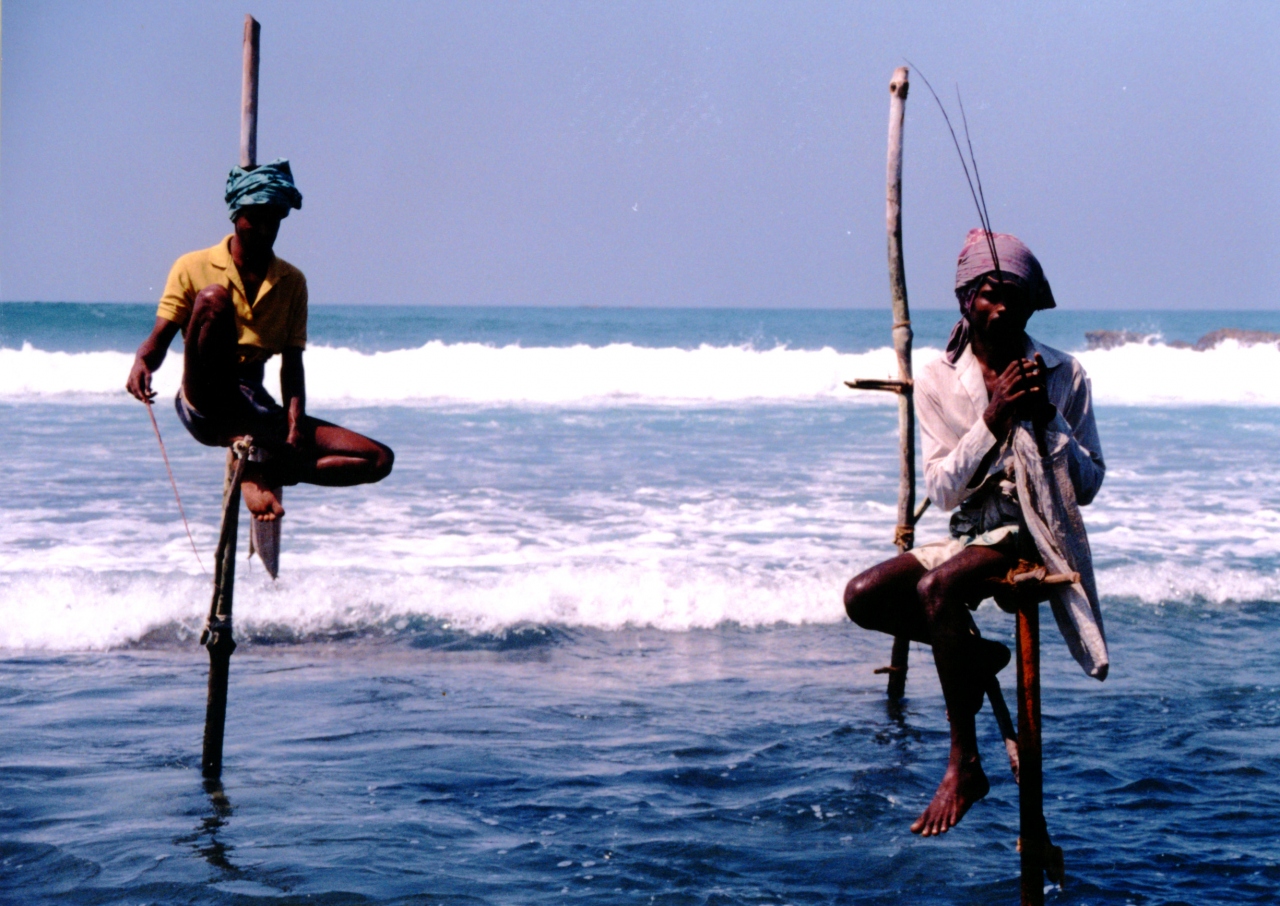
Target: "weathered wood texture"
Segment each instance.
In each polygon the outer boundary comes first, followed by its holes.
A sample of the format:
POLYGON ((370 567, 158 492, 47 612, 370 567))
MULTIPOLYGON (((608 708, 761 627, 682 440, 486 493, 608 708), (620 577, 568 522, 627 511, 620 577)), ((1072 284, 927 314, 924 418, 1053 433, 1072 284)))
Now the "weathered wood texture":
POLYGON ((260 24, 250 15, 246 15, 244 29, 241 116, 240 155, 240 166, 249 170, 257 165, 257 131, 260 24))
MULTIPOLYGON (((900 471, 897 524, 895 531, 895 542, 900 552, 911 550, 914 540, 915 475, 915 437, 911 355, 913 335, 910 322, 902 243, 901 194, 903 139, 905 104, 909 89, 908 68, 900 67, 895 70, 890 85, 891 96, 888 138, 886 216, 888 243, 888 264, 894 322, 892 332, 894 347, 898 362, 900 471)), ((887 691, 891 699, 900 698, 904 692, 908 666, 909 642, 905 637, 895 638, 887 691)))
POLYGON ((1021 885, 1021 906, 1042 906, 1044 899, 1045 856, 1048 843, 1043 808, 1039 649, 1039 603, 1024 603, 1017 611, 1018 730, 1021 885))
POLYGON ((234 451, 228 451, 227 475, 225 480, 222 525, 215 557, 215 581, 208 619, 200 642, 208 649, 210 660, 206 714, 202 754, 202 773, 206 778, 217 779, 221 774, 229 673, 229 660, 236 647, 232 631, 232 613, 235 573, 235 557, 241 495, 241 483, 248 458, 249 444, 241 442, 234 451))

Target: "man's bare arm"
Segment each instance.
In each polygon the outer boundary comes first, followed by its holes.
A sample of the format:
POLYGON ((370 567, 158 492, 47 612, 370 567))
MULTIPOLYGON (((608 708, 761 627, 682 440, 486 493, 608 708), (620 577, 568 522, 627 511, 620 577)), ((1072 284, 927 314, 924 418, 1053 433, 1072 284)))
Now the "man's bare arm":
POLYGON ((280 377, 283 402, 288 414, 288 433, 286 441, 290 446, 297 446, 302 440, 301 430, 302 420, 305 413, 305 372, 303 364, 303 349, 295 347, 290 347, 283 350, 280 377))
POLYGON ((176 322, 158 316, 150 334, 139 347, 126 386, 130 394, 144 403, 154 398, 155 392, 151 386, 151 374, 162 365, 173 339, 181 328, 176 322))

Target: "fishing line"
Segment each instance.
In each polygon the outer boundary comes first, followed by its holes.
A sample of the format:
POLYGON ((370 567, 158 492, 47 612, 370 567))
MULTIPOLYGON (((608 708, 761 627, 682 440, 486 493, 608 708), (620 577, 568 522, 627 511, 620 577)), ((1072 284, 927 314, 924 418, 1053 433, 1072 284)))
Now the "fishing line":
MULTIPOLYGON (((981 183, 978 176, 978 189, 975 190, 974 179, 970 174, 969 165, 959 144, 957 136, 945 106, 922 71, 907 59, 908 64, 921 78, 932 95, 944 118, 963 168, 978 215, 983 228, 996 272, 1000 272, 998 257, 984 195, 980 203, 981 183)), ((977 165, 973 153, 963 104, 961 99, 960 107, 964 123, 965 132, 974 172, 973 176, 977 176, 977 165)), ((957 85, 957 99, 961 98, 957 85)))
POLYGON ((167 472, 192 550, 203 572, 208 575, 207 570, 204 566, 193 538, 185 512, 163 440, 153 410, 153 404, 149 398, 145 402, 150 420, 157 438, 167 472))

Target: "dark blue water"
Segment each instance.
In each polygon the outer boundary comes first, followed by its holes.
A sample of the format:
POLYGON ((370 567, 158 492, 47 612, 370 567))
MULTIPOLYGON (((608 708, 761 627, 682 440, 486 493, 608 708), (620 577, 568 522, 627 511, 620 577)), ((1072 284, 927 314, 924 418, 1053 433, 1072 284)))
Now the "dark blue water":
MULTIPOLYGON (((993 792, 947 837, 921 842, 906 829, 929 797, 945 762, 946 726, 927 651, 916 650, 906 706, 891 711, 872 667, 887 657, 886 644, 843 625, 686 633, 563 631, 521 633, 439 645, 440 630, 422 629, 423 639, 247 649, 233 658, 225 788, 211 797, 197 776, 204 659, 200 649, 6 657, 0 667, 5 732, 0 743, 0 890, 8 902, 121 903, 439 903, 996 903, 1017 901, 1017 799, 992 720, 978 718, 993 792)), ((1272 903, 1279 874, 1280 678, 1272 651, 1242 648, 1240 639, 1275 635, 1273 604, 1110 609, 1116 671, 1103 687, 1080 675, 1057 642, 1045 645, 1046 814, 1051 833, 1066 852, 1067 883, 1048 895, 1052 903, 1272 903)), ((1007 617, 983 613, 987 635, 1007 631, 1007 617)))
MULTIPOLYGON (((844 393, 819 352, 769 358, 773 346, 860 353, 884 347, 888 313, 316 308, 310 331, 318 348, 307 355, 313 410, 389 442, 397 451, 396 471, 376 487, 289 489, 280 581, 241 559, 223 789, 208 791, 198 776, 207 658, 196 642, 210 588, 187 543, 145 410, 120 392, 131 351, 155 314, 150 306, 0 305, 0 367, 37 369, 64 389, 50 394, 3 374, 0 518, 0 902, 75 904, 295 903, 984 904, 1017 902, 1017 794, 990 714, 978 718, 991 793, 946 837, 922 841, 908 832, 944 770, 948 729, 928 649, 915 648, 904 707, 888 708, 880 675, 890 642, 851 627, 839 607, 843 582, 890 552, 897 470, 895 408, 844 393), (561 368, 608 389, 606 374, 579 368, 573 344, 641 346, 630 396, 526 397, 489 392, 484 370, 502 366, 505 381, 561 368), (383 374, 411 379, 449 354, 459 374, 422 380, 411 400, 377 397, 383 374), (732 388, 765 373, 781 390, 741 400, 732 388), (469 343, 557 348, 548 354, 464 348, 469 343), (418 349, 383 372, 376 351, 418 349), (701 381, 699 393, 671 404, 672 386, 701 381), (452 379, 471 387, 469 398, 441 395, 452 379), (818 377, 789 386, 793 367, 818 377), (726 360, 723 346, 759 350, 726 360)), ((1067 883, 1047 896, 1056 904, 1271 904, 1280 867, 1280 672, 1274 639, 1280 636, 1280 411, 1273 391, 1241 401, 1236 384, 1280 373, 1274 347, 1194 351, 1132 347, 1081 356, 1093 375, 1109 476, 1086 513, 1114 666, 1105 684, 1084 677, 1044 618, 1045 791, 1048 828, 1066 853, 1067 883), (1176 394, 1209 385, 1209 400, 1176 394)), ((1042 340, 1077 350, 1087 329, 1125 329, 1191 341, 1220 326, 1280 330, 1280 316, 1260 313, 1047 312, 1032 322, 1042 340)), ((218 530, 222 454, 189 440, 167 405, 156 410, 205 565, 218 530)), ((917 314, 917 345, 940 346, 951 314, 917 314)), ((984 634, 1009 641, 1011 620, 987 605, 977 615, 984 634)), ((919 528, 922 541, 945 533, 945 515, 930 511, 919 528)), ((847 367, 880 367, 874 353, 847 367)))

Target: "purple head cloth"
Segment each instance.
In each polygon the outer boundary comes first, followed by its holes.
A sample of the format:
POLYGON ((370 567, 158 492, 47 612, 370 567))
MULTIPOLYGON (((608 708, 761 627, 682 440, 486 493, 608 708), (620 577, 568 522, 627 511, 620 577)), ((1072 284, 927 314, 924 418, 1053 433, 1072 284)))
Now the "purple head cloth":
MULTIPOLYGON (((959 358, 969 340, 968 314, 971 304, 981 285, 981 278, 996 271, 996 263, 992 258, 989 237, 982 229, 971 229, 967 236, 958 259, 955 288, 961 311, 961 318, 952 330, 945 353, 949 361, 953 363, 959 358)), ((1027 246, 1012 234, 992 233, 990 237, 995 246, 1002 280, 1020 285, 1028 290, 1033 301, 1033 311, 1053 308, 1056 304, 1049 284, 1037 259, 1027 246)))

